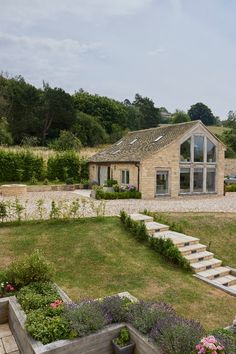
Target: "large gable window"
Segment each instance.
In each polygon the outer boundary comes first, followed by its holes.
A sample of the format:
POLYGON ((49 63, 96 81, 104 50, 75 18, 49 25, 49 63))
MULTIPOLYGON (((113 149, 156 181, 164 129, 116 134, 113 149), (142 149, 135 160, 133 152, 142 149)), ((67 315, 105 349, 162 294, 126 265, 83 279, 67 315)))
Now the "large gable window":
POLYGON ((207 162, 215 162, 216 160, 216 147, 207 137, 207 162))
POLYGON ((198 193, 202 193, 203 191, 203 168, 194 168, 194 172, 193 187, 194 192, 198 193))
POLYGON ((204 136, 194 136, 194 162, 203 162, 204 160, 204 136))
POLYGON ((215 168, 207 168, 206 186, 207 193, 208 192, 215 192, 215 179, 216 175, 215 168))
POLYGON ((191 138, 189 138, 189 139, 182 143, 180 149, 180 151, 181 161, 188 162, 192 161, 191 160, 191 138))
POLYGON ((190 191, 190 172, 191 172, 190 168, 181 168, 180 171, 180 193, 189 193, 190 191))

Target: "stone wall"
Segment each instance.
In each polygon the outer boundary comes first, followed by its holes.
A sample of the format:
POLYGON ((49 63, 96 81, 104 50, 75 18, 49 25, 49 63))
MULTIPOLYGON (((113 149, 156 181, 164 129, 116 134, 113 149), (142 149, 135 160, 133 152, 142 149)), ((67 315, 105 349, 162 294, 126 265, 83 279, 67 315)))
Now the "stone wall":
POLYGON ((236 174, 236 158, 232 159, 227 158, 226 160, 225 158, 225 176, 229 175, 233 175, 236 174))

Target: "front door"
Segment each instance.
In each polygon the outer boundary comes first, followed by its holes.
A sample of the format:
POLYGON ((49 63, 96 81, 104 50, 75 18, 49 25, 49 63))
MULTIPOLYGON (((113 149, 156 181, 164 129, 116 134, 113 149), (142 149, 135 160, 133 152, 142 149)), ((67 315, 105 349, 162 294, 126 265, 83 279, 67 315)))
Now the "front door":
POLYGON ((99 185, 103 185, 109 178, 110 180, 110 167, 108 166, 99 166, 98 171, 98 177, 99 185))

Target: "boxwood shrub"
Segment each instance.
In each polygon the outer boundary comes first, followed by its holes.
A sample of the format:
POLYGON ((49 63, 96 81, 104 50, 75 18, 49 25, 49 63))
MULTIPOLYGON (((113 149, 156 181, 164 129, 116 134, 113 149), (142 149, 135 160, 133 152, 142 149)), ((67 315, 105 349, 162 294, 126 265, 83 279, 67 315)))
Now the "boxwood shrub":
POLYGON ((135 190, 129 191, 115 192, 108 192, 104 191, 101 189, 97 189, 96 192, 96 199, 100 200, 101 199, 109 200, 116 199, 141 199, 141 192, 139 192, 135 190))

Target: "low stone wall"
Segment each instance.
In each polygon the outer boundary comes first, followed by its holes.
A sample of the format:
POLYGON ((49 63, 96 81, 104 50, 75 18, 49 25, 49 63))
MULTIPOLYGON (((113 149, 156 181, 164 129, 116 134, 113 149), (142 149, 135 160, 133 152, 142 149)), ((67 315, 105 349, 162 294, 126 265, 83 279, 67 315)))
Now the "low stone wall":
POLYGON ((4 298, 0 299, 0 324, 3 324, 8 322, 9 305, 9 299, 7 298, 4 298))
POLYGON ((225 159, 225 176, 230 175, 236 174, 236 158, 232 159, 227 159, 229 158, 225 159))
POLYGON ((27 192, 27 186, 22 184, 11 184, 7 185, 2 185, 1 187, 1 191, 3 196, 21 196, 26 194, 27 192))

